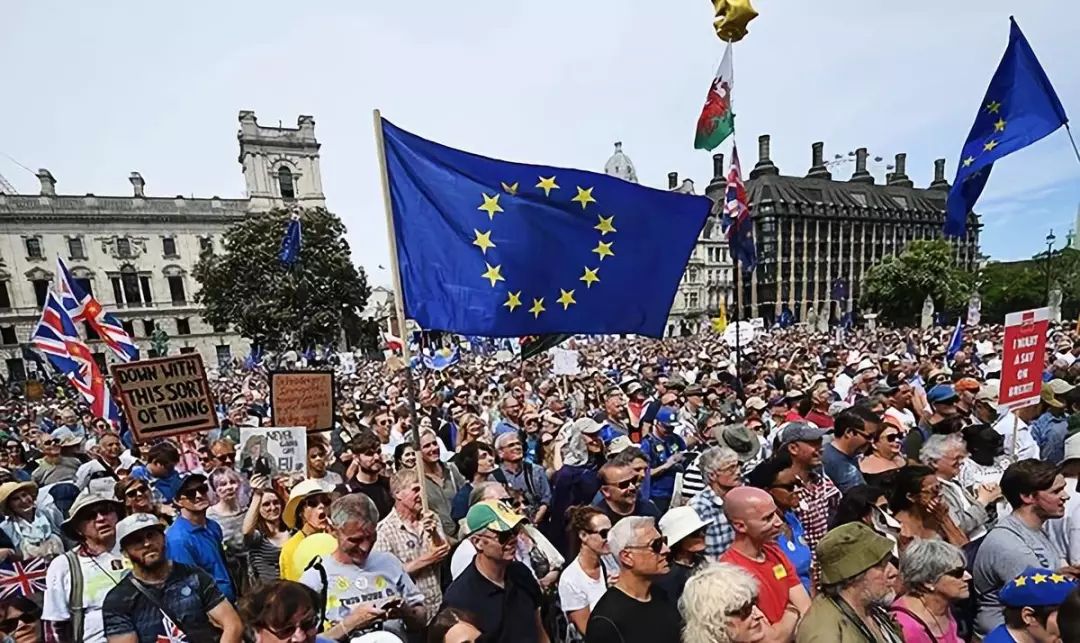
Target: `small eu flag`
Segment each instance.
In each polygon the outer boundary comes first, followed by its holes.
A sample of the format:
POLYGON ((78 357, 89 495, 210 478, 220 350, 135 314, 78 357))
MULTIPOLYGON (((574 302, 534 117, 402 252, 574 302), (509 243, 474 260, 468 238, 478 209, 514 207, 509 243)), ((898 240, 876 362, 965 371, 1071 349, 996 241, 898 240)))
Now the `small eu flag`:
POLYGON ((281 244, 280 259, 281 263, 287 266, 292 266, 298 259, 301 246, 301 223, 299 214, 293 214, 289 221, 286 232, 281 244))
POLYGON ((425 329, 494 337, 514 337, 561 333, 662 335, 677 286, 712 205, 708 198, 643 187, 611 176, 584 171, 507 162, 452 149, 413 135, 384 120, 382 126, 405 313, 425 329))
POLYGON ((1005 53, 992 79, 962 151, 955 180, 948 196, 945 235, 963 236, 967 219, 986 184, 994 162, 1047 136, 1069 121, 1054 89, 1025 37, 1014 20, 1010 17, 1011 25, 1009 42, 1005 53))

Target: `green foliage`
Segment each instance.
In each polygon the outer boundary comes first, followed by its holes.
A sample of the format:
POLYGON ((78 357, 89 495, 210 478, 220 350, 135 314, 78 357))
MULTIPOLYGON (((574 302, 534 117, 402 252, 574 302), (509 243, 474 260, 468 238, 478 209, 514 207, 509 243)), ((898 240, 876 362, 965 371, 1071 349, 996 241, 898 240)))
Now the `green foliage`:
MULTIPOLYGON (((1006 313, 1040 307, 1047 305, 1047 256, 1045 252, 1025 261, 989 264, 980 273, 980 292, 982 299, 982 318, 988 322, 1002 322, 1006 313)), ((1062 319, 1075 319, 1080 308, 1080 250, 1065 249, 1054 253, 1051 268, 1051 283, 1062 288, 1062 319)))
POLYGON ((280 209, 264 214, 252 215, 227 230, 224 237, 225 255, 204 254, 194 269, 194 275, 201 287, 194 297, 204 306, 203 318, 209 324, 217 326, 231 325, 241 335, 266 350, 301 350, 312 347, 339 343, 343 327, 355 330, 361 328, 354 312, 364 307, 370 292, 364 273, 352 264, 344 226, 338 217, 322 208, 302 211, 302 245, 298 261, 290 268, 279 261, 280 248, 291 212, 280 209))
POLYGON ((954 266, 954 252, 950 244, 942 239, 911 242, 899 257, 888 257, 868 271, 863 282, 863 294, 861 302, 864 309, 876 310, 886 320, 895 324, 911 325, 919 323, 923 302, 928 294, 932 297, 937 311, 957 312, 964 307, 972 288, 972 279, 970 274, 954 266))

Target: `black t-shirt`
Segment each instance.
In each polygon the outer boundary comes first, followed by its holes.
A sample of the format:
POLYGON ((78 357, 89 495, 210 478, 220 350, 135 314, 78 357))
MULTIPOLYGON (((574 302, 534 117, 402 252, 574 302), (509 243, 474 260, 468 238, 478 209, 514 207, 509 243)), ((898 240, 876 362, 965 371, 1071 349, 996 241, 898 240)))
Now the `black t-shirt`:
POLYGON ((657 519, 661 518, 661 513, 655 504, 650 500, 644 500, 639 497, 631 514, 623 515, 615 512, 606 501, 602 497, 594 506, 605 514, 609 519, 613 526, 621 519, 629 516, 650 517, 657 519))
POLYGON ((592 611, 587 628, 585 643, 655 643, 663 641, 678 641, 680 636, 681 620, 677 609, 659 587, 653 586, 651 590, 651 599, 647 602, 638 601, 614 587, 608 589, 592 611))
POLYGON ((380 476, 375 483, 365 483, 354 478, 344 483, 348 493, 363 493, 369 497, 374 503, 378 510, 380 520, 386 517, 392 509, 394 504, 394 500, 392 496, 388 479, 380 476))
POLYGON ((102 609, 106 637, 134 633, 139 643, 156 643, 162 640, 173 640, 181 632, 192 642, 216 642, 220 640, 220 631, 213 627, 207 613, 226 599, 210 576, 201 570, 179 563, 173 563, 171 573, 162 585, 143 585, 158 604, 166 608, 172 616, 167 615, 135 587, 133 576, 129 573, 106 595, 102 609), (168 622, 173 616, 178 620, 175 630, 168 622))
POLYGON ((669 572, 655 580, 653 584, 654 589, 659 588, 662 592, 663 597, 668 599, 671 604, 677 607, 678 601, 682 594, 686 583, 694 572, 700 567, 700 563, 694 566, 689 566, 681 564, 675 562, 671 562, 669 572))
POLYGON ((479 618, 482 635, 479 639, 480 643, 534 643, 539 640, 536 615, 542 596, 540 587, 528 568, 520 562, 513 561, 507 569, 504 590, 480 574, 473 562, 453 581, 444 594, 443 608, 452 607, 469 611, 479 618))

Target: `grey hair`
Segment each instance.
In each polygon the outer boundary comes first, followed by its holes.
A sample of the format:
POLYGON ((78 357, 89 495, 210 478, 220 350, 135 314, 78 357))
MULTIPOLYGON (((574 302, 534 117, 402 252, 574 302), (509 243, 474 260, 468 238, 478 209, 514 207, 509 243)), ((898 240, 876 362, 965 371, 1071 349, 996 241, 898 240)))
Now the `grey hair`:
POLYGON ((486 481, 476 484, 470 493, 468 499, 470 507, 484 499, 487 493, 489 493, 491 489, 497 488, 501 490, 505 488, 502 483, 495 481, 486 481))
POLYGON ((612 555, 618 560, 621 553, 629 545, 636 544, 632 542, 639 531, 655 525, 655 521, 653 517, 631 516, 620 519, 610 530, 607 541, 612 555))
POLYGON ((685 624, 682 636, 682 643, 730 643, 731 639, 727 629, 729 618, 728 614, 755 600, 758 595, 758 584, 754 577, 735 565, 728 563, 708 563, 695 573, 686 583, 678 605, 685 624))
POLYGON ((495 438, 494 445, 496 449, 502 449, 505 443, 509 440, 514 439, 518 439, 518 434, 513 431, 508 431, 500 434, 495 438))
POLYGON ((379 514, 376 505, 365 493, 352 493, 334 500, 329 509, 330 520, 332 525, 339 529, 351 521, 357 521, 365 525, 376 526, 379 521, 379 514))
POLYGON ((517 401, 517 398, 512 394, 507 393, 500 400, 499 404, 499 408, 502 409, 506 407, 510 402, 517 401))
POLYGON ((936 434, 929 437, 919 451, 919 461, 932 468, 936 468, 936 463, 957 447, 966 449, 966 446, 960 434, 936 434))
POLYGON ((724 446, 717 446, 706 449, 698 458, 697 462, 703 478, 707 481, 710 475, 714 472, 731 463, 738 461, 738 456, 734 450, 724 446))
POLYGON ((927 587, 937 581, 947 572, 965 566, 966 560, 961 549, 942 540, 928 540, 916 539, 905 548, 900 557, 900 571, 906 586, 913 592, 925 592, 927 587))

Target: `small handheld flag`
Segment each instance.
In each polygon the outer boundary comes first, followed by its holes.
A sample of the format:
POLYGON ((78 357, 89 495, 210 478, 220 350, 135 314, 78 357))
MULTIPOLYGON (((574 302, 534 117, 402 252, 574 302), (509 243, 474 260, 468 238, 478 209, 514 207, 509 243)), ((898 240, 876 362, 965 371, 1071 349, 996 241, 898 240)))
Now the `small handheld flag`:
POLYGON ((737 147, 733 145, 731 163, 727 180, 722 228, 727 233, 731 254, 735 261, 742 264, 742 269, 747 272, 753 271, 757 262, 756 248, 753 236, 753 222, 751 218, 746 191, 741 175, 741 167, 738 156, 737 147))
POLYGON ((57 256, 57 270, 55 295, 74 323, 86 322, 121 361, 126 362, 139 359, 139 350, 133 338, 127 333, 122 324, 114 315, 105 311, 100 302, 76 280, 61 258, 57 256))
POLYGON ((959 315, 948 346, 946 354, 947 360, 951 362, 956 354, 959 352, 962 345, 962 321, 959 315))
POLYGON ((286 233, 282 241, 281 249, 279 257, 282 264, 290 267, 298 260, 301 246, 301 222, 299 214, 293 214, 291 217, 287 227, 286 233))

